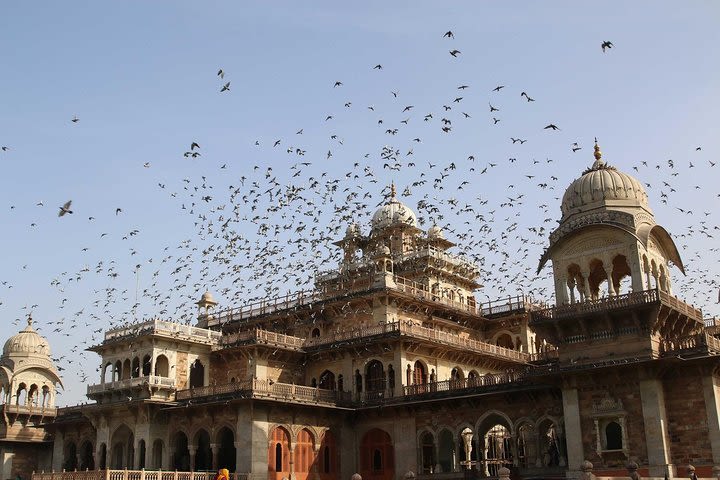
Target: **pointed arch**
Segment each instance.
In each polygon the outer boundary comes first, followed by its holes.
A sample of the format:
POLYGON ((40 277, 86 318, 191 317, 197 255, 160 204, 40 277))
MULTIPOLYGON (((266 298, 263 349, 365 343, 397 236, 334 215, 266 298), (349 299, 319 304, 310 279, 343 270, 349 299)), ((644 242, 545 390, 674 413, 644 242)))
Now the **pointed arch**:
POLYGON ((290 477, 289 457, 290 447, 290 437, 289 430, 281 426, 277 426, 271 430, 269 437, 268 452, 268 480, 280 480, 284 477, 290 477))

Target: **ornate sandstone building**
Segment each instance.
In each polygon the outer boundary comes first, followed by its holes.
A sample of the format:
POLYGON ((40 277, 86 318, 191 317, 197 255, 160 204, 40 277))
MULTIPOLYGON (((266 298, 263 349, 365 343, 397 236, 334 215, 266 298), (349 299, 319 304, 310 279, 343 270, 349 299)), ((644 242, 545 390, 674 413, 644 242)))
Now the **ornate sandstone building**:
MULTIPOLYGON (((578 477, 585 460, 593 462, 596 475, 624 475, 628 462, 637 462, 641 476, 675 476, 693 462, 699 476, 709 476, 720 463, 720 342, 699 311, 673 296, 671 265, 683 273, 683 264, 670 236, 654 219, 645 190, 637 180, 604 163, 597 145, 594 164, 569 186, 561 202, 562 217, 538 268, 552 261, 557 305, 552 308, 521 295, 481 305, 476 300, 478 268, 450 251, 454 245, 437 226, 421 231, 413 211, 394 196, 376 211, 367 232, 354 223, 335 244, 344 252, 338 268, 318 274, 313 289, 218 312, 211 293, 202 294, 196 327, 156 319, 105 332, 104 342, 91 348, 101 356, 101 377, 86 389, 91 404, 62 408, 40 421, 53 438, 52 465, 53 470, 148 470, 115 478, 179 479, 179 473, 156 474, 149 470, 205 471, 223 467, 251 479, 331 480, 359 472, 365 480, 398 480, 411 470, 422 480, 497 476, 502 467, 510 468, 514 478, 578 477)), ((37 479, 61 478, 61 474, 44 474, 37 479)), ((8 406, 26 405, 9 398, 8 406)))

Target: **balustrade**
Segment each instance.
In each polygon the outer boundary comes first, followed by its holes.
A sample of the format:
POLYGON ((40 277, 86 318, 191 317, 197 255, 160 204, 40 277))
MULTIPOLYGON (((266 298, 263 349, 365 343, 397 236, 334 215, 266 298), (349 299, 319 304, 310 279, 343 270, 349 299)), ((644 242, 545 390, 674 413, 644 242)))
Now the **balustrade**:
POLYGON ((110 382, 92 385, 87 385, 87 394, 94 394, 109 391, 133 388, 147 384, 154 387, 162 387, 170 389, 175 388, 175 381, 171 378, 152 375, 145 376, 126 379, 110 382))
MULTIPOLYGON (((30 480, 213 480, 217 474, 213 472, 156 471, 150 470, 97 470, 50 472, 33 472, 30 480)), ((248 480, 249 473, 230 473, 230 480, 248 480)))

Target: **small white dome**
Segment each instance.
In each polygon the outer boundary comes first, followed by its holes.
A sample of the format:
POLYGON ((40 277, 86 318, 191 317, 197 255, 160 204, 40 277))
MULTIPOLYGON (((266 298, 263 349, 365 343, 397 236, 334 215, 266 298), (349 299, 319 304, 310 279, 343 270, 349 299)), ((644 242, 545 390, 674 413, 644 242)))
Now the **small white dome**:
POLYGON ((27 327, 15 335, 9 338, 5 343, 3 349, 2 357, 11 357, 17 354, 29 354, 38 355, 50 358, 50 349, 47 340, 35 331, 32 326, 32 321, 29 317, 27 327))
POLYGON ((442 230, 439 226, 435 225, 434 225, 428 229, 427 234, 428 239, 432 240, 445 239, 444 234, 442 230))
POLYGON ((600 207, 640 207, 650 212, 648 196, 641 182, 629 175, 619 171, 614 167, 607 165, 601 158, 601 153, 596 143, 595 150, 595 156, 596 160, 591 168, 587 169, 580 178, 576 179, 566 190, 562 200, 561 207, 562 217, 566 218, 574 213, 578 213, 600 207))
POLYGON ((345 236, 346 238, 350 238, 355 237, 360 235, 360 226, 356 223, 354 222, 349 224, 346 230, 345 236))

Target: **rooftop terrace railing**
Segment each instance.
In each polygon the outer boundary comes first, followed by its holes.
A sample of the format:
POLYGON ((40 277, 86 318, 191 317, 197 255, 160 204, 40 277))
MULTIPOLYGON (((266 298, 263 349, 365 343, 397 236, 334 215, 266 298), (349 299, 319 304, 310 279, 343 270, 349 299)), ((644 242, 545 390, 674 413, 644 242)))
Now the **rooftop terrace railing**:
POLYGON ((221 336, 221 332, 211 330, 157 319, 150 320, 108 330, 104 336, 104 341, 107 342, 133 336, 151 334, 170 337, 175 339, 179 339, 205 343, 216 343, 221 336))
POLYGON ((171 378, 152 375, 144 376, 91 385, 87 385, 87 394, 96 394, 108 391, 113 391, 137 387, 142 386, 146 384, 157 387, 165 387, 169 389, 175 388, 175 380, 171 378))
POLYGON ((24 414, 35 416, 55 416, 58 410, 56 407, 37 405, 22 405, 7 403, 0 406, 4 411, 5 413, 24 414))

